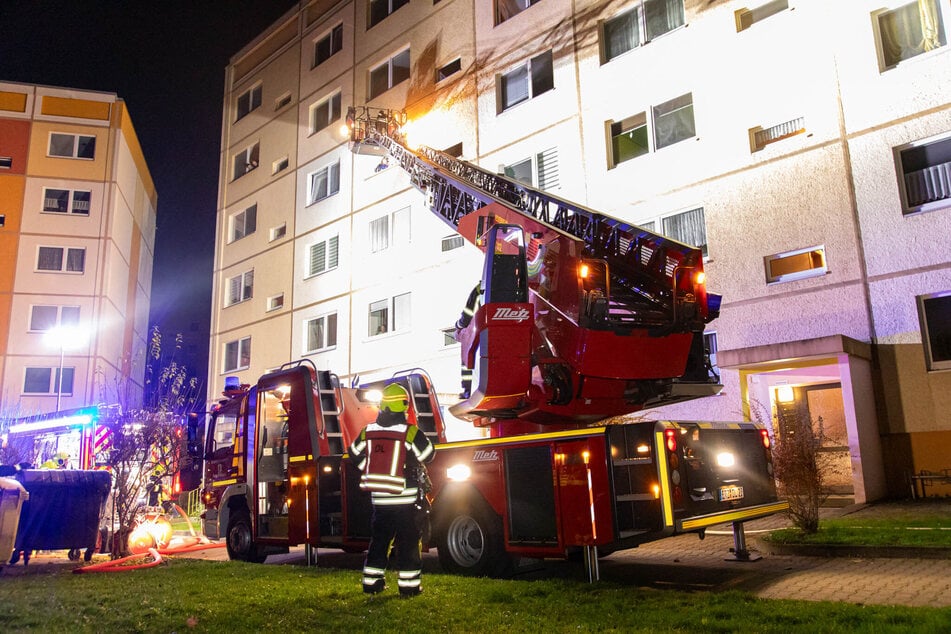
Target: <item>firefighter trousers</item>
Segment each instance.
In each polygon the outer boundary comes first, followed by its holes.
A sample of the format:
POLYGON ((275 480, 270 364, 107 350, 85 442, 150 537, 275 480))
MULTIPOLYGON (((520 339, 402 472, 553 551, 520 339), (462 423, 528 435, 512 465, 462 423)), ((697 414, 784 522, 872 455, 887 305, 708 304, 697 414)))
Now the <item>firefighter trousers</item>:
POLYGON ((398 569, 398 585, 401 595, 415 595, 421 591, 421 566, 420 543, 421 533, 416 522, 416 509, 413 503, 394 505, 374 505, 371 529, 371 537, 363 572, 363 588, 366 593, 382 592, 384 585, 384 574, 389 557, 391 543, 395 549, 398 569))

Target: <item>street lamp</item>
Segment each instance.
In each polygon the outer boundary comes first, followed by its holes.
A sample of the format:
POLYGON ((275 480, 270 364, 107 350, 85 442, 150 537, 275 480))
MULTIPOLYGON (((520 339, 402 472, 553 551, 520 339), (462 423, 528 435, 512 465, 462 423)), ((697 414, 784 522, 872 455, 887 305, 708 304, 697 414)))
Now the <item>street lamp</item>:
POLYGON ((60 350, 60 359, 57 378, 56 376, 56 392, 57 396, 56 405, 56 412, 60 412, 64 364, 65 350, 79 348, 87 344, 89 333, 84 329, 78 326, 58 325, 50 329, 46 332, 45 339, 47 343, 53 346, 58 346, 60 350))

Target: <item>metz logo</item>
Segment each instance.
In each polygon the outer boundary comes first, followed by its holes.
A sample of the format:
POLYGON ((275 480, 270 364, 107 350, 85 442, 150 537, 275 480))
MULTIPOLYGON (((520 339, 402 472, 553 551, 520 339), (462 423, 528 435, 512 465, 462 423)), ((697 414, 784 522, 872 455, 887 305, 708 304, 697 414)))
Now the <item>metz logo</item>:
POLYGON ((499 455, 497 450, 493 449, 488 451, 484 450, 476 450, 473 455, 472 462, 493 461, 498 461, 499 455))
POLYGON ((498 307, 492 317, 493 320, 505 320, 519 322, 523 321, 529 318, 530 314, 528 309, 524 308, 515 309, 508 307, 498 307))

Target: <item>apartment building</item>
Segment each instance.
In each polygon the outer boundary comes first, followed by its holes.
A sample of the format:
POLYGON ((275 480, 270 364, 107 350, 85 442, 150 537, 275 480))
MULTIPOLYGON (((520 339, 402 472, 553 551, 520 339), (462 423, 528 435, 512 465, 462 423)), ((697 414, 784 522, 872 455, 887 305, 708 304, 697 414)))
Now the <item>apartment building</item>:
POLYGON ((349 104, 406 110, 415 140, 704 249, 709 288, 724 296, 720 317, 709 325, 707 340, 725 386, 722 394, 648 413, 678 419, 765 420, 781 435, 781 420, 823 427, 825 452, 836 464, 827 477, 841 494, 859 502, 908 493, 908 472, 951 467, 951 221, 950 0, 825 2, 818 0, 727 1, 671 0, 364 0, 303 2, 233 57, 226 71, 209 383, 213 395, 233 373, 249 384, 267 370, 302 357, 348 381, 378 378, 410 366, 428 369, 445 404, 453 403, 459 390, 458 350, 448 333, 481 269, 481 254, 430 213, 405 173, 375 157, 351 154, 340 125, 349 104))
POLYGON ((10 418, 71 409, 101 402, 135 404, 141 399, 148 325, 156 215, 156 192, 126 105, 116 94, 15 83, 0 83, 0 413, 10 418))

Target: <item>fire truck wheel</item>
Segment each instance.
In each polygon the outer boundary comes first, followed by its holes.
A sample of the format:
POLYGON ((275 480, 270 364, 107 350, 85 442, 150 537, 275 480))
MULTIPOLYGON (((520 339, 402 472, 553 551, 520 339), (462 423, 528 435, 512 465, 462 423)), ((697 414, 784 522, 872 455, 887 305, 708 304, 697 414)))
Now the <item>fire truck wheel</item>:
POLYGON ((436 542, 439 561, 442 568, 450 573, 472 576, 505 576, 510 573, 513 567, 513 558, 504 550, 502 521, 482 500, 468 500, 448 513, 444 513, 438 522, 440 529, 436 531, 436 542))
POLYGON ((242 508, 233 510, 229 519, 226 537, 226 548, 230 559, 256 563, 263 563, 266 557, 253 542, 250 516, 247 510, 242 508))

